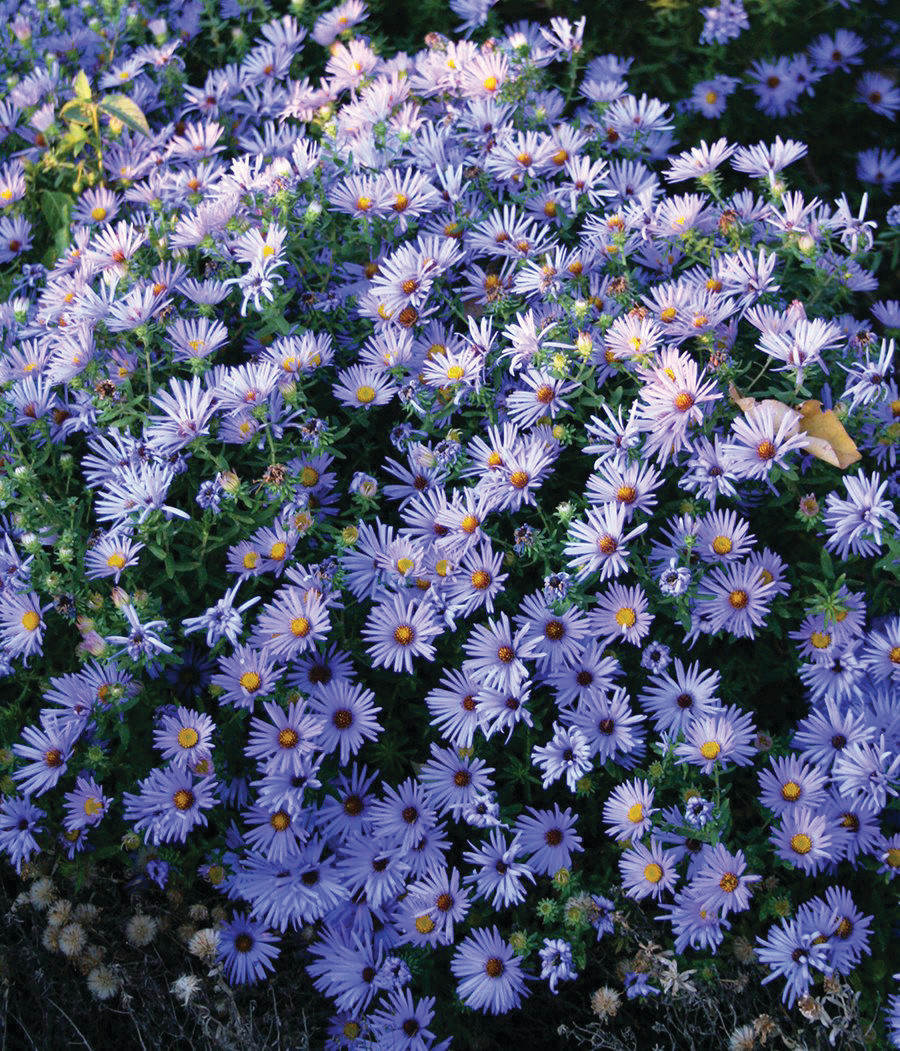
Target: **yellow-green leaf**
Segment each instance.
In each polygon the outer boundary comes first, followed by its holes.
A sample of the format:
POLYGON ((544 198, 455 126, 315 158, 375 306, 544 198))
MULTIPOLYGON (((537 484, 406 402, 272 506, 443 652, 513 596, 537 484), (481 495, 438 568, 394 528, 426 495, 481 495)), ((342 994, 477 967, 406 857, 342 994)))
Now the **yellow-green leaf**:
POLYGON ((74 81, 74 89, 76 98, 83 100, 90 100, 92 96, 92 92, 89 80, 84 70, 79 70, 74 81))
POLYGON ((125 126, 146 136, 150 136, 151 132, 145 116, 138 105, 125 95, 111 95, 103 98, 99 105, 101 110, 125 126))

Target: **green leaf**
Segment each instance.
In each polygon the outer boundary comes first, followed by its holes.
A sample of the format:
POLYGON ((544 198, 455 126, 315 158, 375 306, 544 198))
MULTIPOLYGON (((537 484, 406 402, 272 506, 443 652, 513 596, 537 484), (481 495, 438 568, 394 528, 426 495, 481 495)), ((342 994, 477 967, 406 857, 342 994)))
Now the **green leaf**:
POLYGON ((79 70, 74 81, 74 89, 77 99, 90 100, 92 96, 92 92, 89 80, 84 70, 79 70))
POLYGON ((77 99, 73 99, 64 104, 60 111, 60 116, 68 122, 73 122, 87 126, 92 123, 92 119, 91 115, 94 105, 89 102, 77 99))
POLYGON ((111 95, 103 98, 99 104, 100 109, 109 116, 117 120, 130 129, 149 137, 151 133, 149 125, 141 109, 133 100, 123 95, 111 95))
POLYGON ((74 201, 68 194, 58 191, 42 191, 41 196, 41 208, 52 234, 52 245, 47 251, 45 258, 49 258, 51 266, 66 250, 69 244, 69 225, 71 211, 74 201))
POLYGON ((834 576, 834 572, 833 563, 830 555, 827 550, 823 547, 820 554, 820 563, 823 575, 828 580, 832 580, 834 576))

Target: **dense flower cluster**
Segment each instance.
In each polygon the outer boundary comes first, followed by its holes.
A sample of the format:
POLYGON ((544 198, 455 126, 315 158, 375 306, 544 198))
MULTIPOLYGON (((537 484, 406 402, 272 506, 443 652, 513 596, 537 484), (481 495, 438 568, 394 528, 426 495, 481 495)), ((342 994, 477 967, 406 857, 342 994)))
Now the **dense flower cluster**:
MULTIPOLYGON (((789 190, 787 173, 808 151, 795 137, 741 144, 721 138, 680 151, 669 104, 629 90, 630 59, 594 56, 576 81, 584 24, 519 25, 485 45, 434 37, 420 53, 384 58, 358 32, 366 6, 350 0, 306 29, 290 15, 269 23, 239 64, 212 71, 202 86, 182 84, 178 39, 136 49, 91 83, 41 65, 3 103, 3 137, 15 147, 0 174, 5 263, 31 249, 25 192, 71 101, 88 107, 114 86, 132 105, 95 159, 98 179, 65 207, 64 250, 44 272, 21 267, 15 296, 1 307, 0 670, 33 707, 10 747, 0 813, 0 848, 18 871, 47 851, 72 861, 131 832, 150 850, 145 879, 202 876, 235 905, 216 950, 230 982, 263 980, 293 931, 312 931, 305 967, 336 1009, 329 1046, 436 1048, 434 997, 418 995, 408 960, 436 956, 465 1007, 495 1015, 516 1009, 535 986, 577 980, 592 943, 615 928, 615 909, 636 908, 663 924, 677 954, 714 953, 739 925, 791 1007, 823 976, 850 975, 874 949, 873 902, 900 870, 895 803, 900 772, 900 615, 893 606, 900 552, 896 300, 864 305, 877 280, 868 207, 789 190), (792 678, 800 722, 744 700, 775 647, 792 678), (796 891, 796 906, 767 928, 744 922, 776 873, 796 891), (319 85, 295 75, 310 46, 329 49, 319 85), (728 789, 738 781, 759 802, 742 815, 728 789), (558 63, 573 70, 568 96, 549 80, 558 63), (546 934, 520 936, 536 913, 546 934)), ((753 83, 764 112, 783 116, 812 85, 863 61, 864 41, 845 31, 790 60, 754 64, 753 83)), ((725 43, 747 27, 742 3, 705 8, 704 40, 725 43)), ((900 94, 880 72, 860 77, 860 99, 890 122, 900 94)), ((882 148, 860 157, 860 178, 885 189, 900 179, 899 159, 882 148)), ((734 85, 709 82, 690 105, 709 116, 734 85)), ((491 5, 458 3, 462 31, 481 25, 491 5)), ((660 992, 635 969, 624 982, 628 999, 660 992)), ((89 28, 76 34, 84 65, 99 57, 89 28)))

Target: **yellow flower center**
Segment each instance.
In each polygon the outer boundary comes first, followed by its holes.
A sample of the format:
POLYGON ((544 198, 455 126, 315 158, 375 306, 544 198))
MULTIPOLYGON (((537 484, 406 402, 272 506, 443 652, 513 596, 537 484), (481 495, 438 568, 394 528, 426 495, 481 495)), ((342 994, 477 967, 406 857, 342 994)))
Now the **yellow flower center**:
POLYGON ((747 592, 742 589, 737 589, 730 592, 728 601, 734 609, 739 610, 743 609, 748 605, 749 597, 747 592))
POLYGON ((782 798, 786 801, 790 802, 794 802, 802 795, 802 789, 796 782, 788 781, 781 789, 782 798))
POLYGON ((719 756, 721 749, 719 743, 713 740, 710 740, 703 743, 700 748, 700 753, 703 758, 707 760, 714 760, 719 756))
POLYGON ((714 538, 712 545, 713 550, 717 555, 722 555, 730 553, 733 545, 731 539, 723 535, 719 535, 714 538))
POLYGON ((90 817, 96 816, 104 811, 102 802, 94 797, 88 797, 84 802, 83 807, 85 814, 90 817))
POLYGON ((181 789, 176 791, 173 797, 173 801, 176 808, 180 811, 185 811, 193 805, 195 797, 191 791, 187 789, 181 789))
POLYGON ((356 394, 357 400, 363 404, 369 404, 375 399, 376 393, 373 387, 367 385, 363 385, 357 388, 356 394))
POLYGON ((663 878, 663 870, 661 866, 654 862, 652 862, 644 868, 644 877, 649 883, 656 884, 663 878))
POLYGON ((21 618, 21 624, 27 631, 31 632, 36 630, 40 623, 40 615, 35 611, 26 611, 21 618))
POLYGON ((295 730, 289 727, 285 727, 279 731, 277 740, 280 747, 288 749, 293 748, 299 743, 299 735, 295 730))
POLYGON ((248 671, 240 676, 239 682, 243 689, 251 693, 257 691, 261 685, 261 678, 256 672, 248 671))
POLYGON ((615 617, 616 622, 620 627, 627 628, 633 627, 636 623, 636 614, 633 608, 627 607, 622 607, 616 612, 615 617))
POLYGON ((426 935, 431 933, 435 927, 434 921, 426 914, 415 919, 415 929, 420 934, 426 935))
POLYGON ((310 621, 305 617, 301 616, 292 619, 290 625, 291 634, 295 637, 306 637, 309 633, 311 629, 310 621))
POLYGON ((242 563, 244 569, 254 569, 258 565, 259 557, 257 552, 252 551, 247 553, 243 556, 242 563))
POLYGON ((126 560, 121 553, 114 553, 107 558, 107 566, 112 569, 121 570, 125 565, 126 560))
POLYGON ((795 833, 790 840, 790 846, 793 851, 801 855, 808 854, 812 848, 812 841, 810 837, 803 833, 795 833))
POLYGON ((447 378, 451 380, 457 380, 462 378, 465 374, 465 370, 462 366, 455 364, 448 367, 446 371, 447 378))
POLYGON ((890 649, 888 655, 889 659, 892 663, 896 664, 900 664, 900 646, 895 646, 890 649))
POLYGON ((644 809, 641 803, 634 803, 628 810, 626 815, 629 821, 636 824, 641 822, 644 818, 644 809))
POLYGON ((184 727, 177 733, 177 742, 179 746, 185 749, 190 749, 197 745, 199 738, 198 732, 192 727, 184 727))
POLYGON ((810 642, 813 647, 819 649, 827 648, 831 643, 831 636, 829 633, 815 632, 810 637, 810 642))
POLYGON ((496 91, 499 85, 498 79, 492 75, 486 78, 482 83, 484 90, 491 92, 496 91))
POLYGON ((404 625, 397 626, 393 633, 394 641, 399 645, 405 646, 411 644, 415 635, 413 628, 409 625, 404 625))
POLYGON ((403 557, 397 561, 396 565, 397 571, 403 575, 407 574, 413 569, 415 565, 414 561, 411 558, 403 557))
POLYGON ((727 872, 722 877, 719 883, 720 888, 727 893, 733 893, 736 889, 738 887, 739 881, 735 874, 727 872))

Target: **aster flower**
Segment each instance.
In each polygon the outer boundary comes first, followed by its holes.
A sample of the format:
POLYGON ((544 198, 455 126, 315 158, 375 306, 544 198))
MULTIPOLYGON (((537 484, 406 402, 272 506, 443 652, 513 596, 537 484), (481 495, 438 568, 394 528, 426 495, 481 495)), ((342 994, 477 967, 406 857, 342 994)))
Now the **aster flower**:
POLYGON ((213 808, 218 802, 216 796, 217 784, 212 776, 195 779, 188 769, 168 767, 164 769, 154 768, 146 778, 139 782, 139 793, 124 793, 125 819, 134 823, 136 831, 146 830, 146 841, 153 845, 169 842, 185 842, 189 834, 196 826, 207 826, 206 810, 213 808))
POLYGON ((823 932, 805 930, 799 920, 783 920, 780 925, 771 927, 765 939, 757 938, 757 955, 761 963, 768 966, 771 972, 761 983, 765 984, 779 977, 786 979, 782 999, 790 1009, 797 999, 807 994, 813 979, 812 968, 829 975, 832 971, 827 935, 823 932))
POLYGON ((529 865, 538 874, 553 876, 559 869, 571 867, 573 852, 583 851, 581 837, 573 831, 577 820, 568 807, 564 812, 555 803, 552 811, 527 808, 527 812, 519 817, 515 827, 521 838, 521 850, 531 854, 529 865))
POLYGON ((341 765, 346 765, 351 755, 359 751, 366 739, 375 739, 382 729, 375 716, 382 709, 374 704, 374 695, 370 690, 343 680, 333 680, 321 686, 309 702, 312 712, 323 720, 324 726, 317 745, 326 752, 339 751, 341 765))
POLYGON ((12 750, 17 757, 28 760, 27 764, 14 772, 12 776, 26 795, 41 795, 55 786, 66 771, 68 761, 71 757, 76 743, 84 727, 76 721, 60 723, 54 714, 42 718, 42 727, 26 726, 22 733, 25 743, 14 743, 12 750))
POLYGON ((745 563, 714 569, 704 577, 697 599, 696 613, 704 630, 713 633, 724 629, 736 637, 755 638, 755 628, 764 626, 773 594, 773 584, 762 584, 758 571, 752 569, 745 563))
POLYGON ((69 832, 75 832, 97 825, 108 812, 112 799, 104 794, 102 787, 90 776, 81 775, 76 780, 75 788, 65 795, 66 815, 64 819, 64 828, 69 832))
POLYGON ((499 829, 492 827, 486 840, 477 847, 470 843, 470 849, 464 853, 464 859, 474 870, 464 878, 464 883, 476 885, 478 896, 490 900, 496 910, 518 904, 525 899, 526 891, 523 880, 535 881, 530 866, 517 860, 523 850, 518 834, 508 843, 505 833, 499 829))
POLYGON ((679 658, 675 658, 675 674, 652 675, 649 679, 650 686, 638 696, 639 703, 652 714, 658 731, 675 733, 685 728, 692 719, 716 713, 721 707, 717 694, 720 678, 720 672, 700 669, 699 663, 695 662, 686 668, 679 658))
POLYGON ((91 547, 86 551, 84 556, 85 574, 88 579, 99 579, 112 576, 117 585, 124 569, 136 565, 138 561, 138 553, 144 548, 144 544, 116 531, 111 531, 103 536, 91 547))
POLYGON ((563 939, 550 939, 544 938, 544 944, 538 953, 542 966, 540 977, 548 979, 549 987, 552 993, 557 994, 557 985, 560 980, 571 980, 578 977, 579 973, 575 972, 571 945, 563 939))
POLYGON ((210 758, 214 746, 212 741, 215 725, 212 719, 206 714, 180 707, 172 714, 163 714, 160 728, 154 730, 154 746, 161 751, 163 759, 170 760, 173 766, 184 767, 190 762, 210 758))
POLYGON ((736 440, 723 446, 730 460, 732 472, 739 477, 762 480, 767 478, 773 466, 785 467, 784 458, 788 453, 806 448, 809 439, 798 431, 800 414, 789 408, 777 424, 772 406, 763 402, 750 410, 742 417, 736 418, 732 424, 732 435, 736 440))
POLYGON ((430 760, 422 765, 418 776, 428 796, 429 802, 441 813, 464 810, 476 797, 492 790, 493 782, 490 776, 494 771, 484 760, 459 755, 455 748, 442 749, 432 742, 430 760))
POLYGON ((721 762, 725 768, 732 761, 736 765, 749 765, 756 750, 754 743, 755 729, 752 723, 752 716, 733 707, 724 709, 720 715, 691 719, 686 728, 684 741, 674 745, 678 763, 689 763, 698 767, 706 774, 711 774, 716 763, 721 762))
POLYGON ((262 979, 273 969, 273 961, 278 957, 280 950, 277 945, 277 937, 260 924, 253 921, 244 913, 234 913, 230 922, 223 925, 220 931, 219 960, 222 964, 229 981, 236 984, 249 984, 262 979))
POLYGON ((900 752, 886 744, 885 734, 881 734, 877 741, 848 743, 836 758, 831 771, 832 780, 842 796, 851 798, 863 794, 880 808, 886 807, 888 798, 900 794, 900 752))
POLYGON ((644 592, 640 585, 629 588, 614 583, 602 594, 596 608, 589 615, 589 625, 596 633, 602 641, 608 642, 620 638, 636 647, 649 632, 654 616, 648 612, 648 602, 644 592))
POLYGON ((458 980, 457 993, 466 1006, 492 1014, 502 1014, 518 1007, 527 993, 520 962, 509 945, 501 937, 497 928, 474 930, 459 946, 451 962, 451 971, 458 980))
POLYGON ((471 748, 475 731, 479 725, 478 701, 479 685, 472 677, 452 669, 445 673, 438 686, 426 695, 425 702, 431 715, 431 722, 447 740, 457 748, 471 748))
POLYGON ((323 728, 323 721, 307 713, 304 701, 292 702, 286 710, 273 701, 263 703, 268 720, 253 718, 251 722, 245 754, 254 759, 265 762, 266 772, 281 772, 300 773, 305 767, 306 760, 318 745, 323 728))
POLYGON ((529 676, 524 660, 532 659, 541 654, 541 640, 529 635, 526 628, 520 628, 514 635, 506 613, 502 613, 497 621, 489 620, 487 626, 477 626, 462 647, 469 658, 463 662, 462 671, 484 684, 495 687, 499 690, 514 691, 529 676))
POLYGON ((732 854, 721 843, 705 848, 699 868, 691 882, 691 893, 710 910, 725 916, 731 911, 738 912, 750 908, 751 885, 763 877, 746 873, 746 862, 742 850, 732 854))
POLYGON ((11 659, 22 655, 24 665, 30 656, 41 654, 44 630, 46 626, 42 616, 50 605, 42 605, 36 592, 32 591, 19 594, 10 592, 10 588, 5 588, 0 595, 0 643, 11 659))
POLYGON ((633 842, 640 839, 653 826, 651 815, 659 809, 653 807, 654 791, 647 781, 635 779, 616 787, 606 800, 603 809, 603 818, 607 833, 612 836, 619 842, 633 842))
POLYGON ((331 628, 329 613, 320 594, 313 592, 305 592, 301 588, 289 586, 276 593, 273 601, 262 608, 251 639, 251 643, 262 648, 274 660, 287 661, 315 648, 317 642, 324 640, 331 628))
POLYGON ((395 672, 404 671, 411 675, 413 657, 421 656, 429 660, 434 660, 435 649, 430 640, 441 633, 442 629, 427 604, 405 599, 402 595, 398 594, 373 606, 362 633, 374 666, 390 667, 395 672))
POLYGON ((577 710, 570 716, 564 712, 563 720, 581 731, 587 741, 592 757, 599 758, 601 763, 612 760, 627 768, 634 766, 644 752, 643 716, 633 712, 628 702, 628 697, 624 690, 617 688, 608 696, 600 694, 584 697, 579 701, 577 710))
POLYGON ((864 915, 857 907, 850 892, 845 887, 829 886, 825 892, 825 900, 815 898, 801 905, 798 911, 798 918, 805 928, 827 933, 832 953, 831 963, 837 973, 848 974, 856 968, 863 954, 872 954, 869 945, 869 929, 874 917, 864 915))
POLYGON ((0 800, 0 850, 8 856, 17 873, 21 873, 22 865, 41 850, 35 835, 44 831, 40 820, 45 817, 45 812, 34 804, 30 797, 6 796, 0 800))
POLYGON ((576 577, 580 582, 599 570, 601 582, 628 571, 628 553, 627 542, 646 531, 649 523, 644 523, 624 534, 624 522, 627 511, 623 504, 605 504, 599 510, 589 509, 586 513, 584 522, 576 521, 570 525, 569 534, 571 538, 564 548, 570 566, 578 570, 576 577))
POLYGON ((793 865, 809 873, 817 872, 832 859, 832 836, 825 816, 805 807, 798 807, 785 813, 780 823, 773 832, 772 841, 779 857, 793 865))
POLYGON ((715 952, 723 940, 725 929, 730 929, 730 922, 721 917, 715 908, 710 908, 703 896, 699 894, 691 886, 681 891, 677 892, 673 903, 664 903, 660 906, 665 912, 656 919, 669 921, 676 936, 674 948, 676 953, 683 953, 687 947, 715 952))
POLYGON ((274 688, 275 684, 283 672, 283 668, 276 668, 270 658, 261 651, 248 646, 238 645, 231 656, 221 656, 218 662, 221 672, 212 676, 212 683, 221 689, 219 696, 219 704, 231 704, 239 708, 253 709, 256 699, 267 696, 274 688))
POLYGON ((187 618, 181 623, 185 635, 205 629, 207 646, 212 649, 221 638, 225 638, 236 648, 243 628, 241 614, 261 600, 261 596, 255 596, 236 608, 233 604, 241 583, 239 582, 230 588, 214 606, 207 609, 200 617, 187 618))
POLYGON ((658 901, 665 891, 673 889, 678 879, 676 867, 678 855, 675 851, 665 850, 658 839, 651 837, 649 848, 640 843, 634 843, 619 858, 619 870, 622 876, 623 888, 629 897, 639 900, 651 896, 658 901))
POLYGON ((781 816, 799 806, 807 807, 815 811, 826 798, 826 778, 820 771, 809 767, 794 755, 771 760, 769 769, 761 771, 759 775, 760 789, 760 801, 777 815, 781 816))
POLYGON ((860 471, 856 476, 845 476, 844 483, 849 500, 842 499, 833 492, 827 496, 824 522, 828 535, 825 548, 837 552, 843 560, 851 554, 869 557, 879 554, 882 549, 882 531, 889 529, 900 532, 900 520, 894 510, 892 501, 885 498, 889 480, 882 481, 876 472, 869 479, 860 471))
POLYGON ((577 728, 566 728, 555 722, 554 728, 554 736, 546 746, 535 746, 532 751, 532 764, 542 768, 542 784, 545 789, 565 775, 567 786, 572 793, 576 790, 577 782, 592 769, 591 751, 586 738, 577 728))

